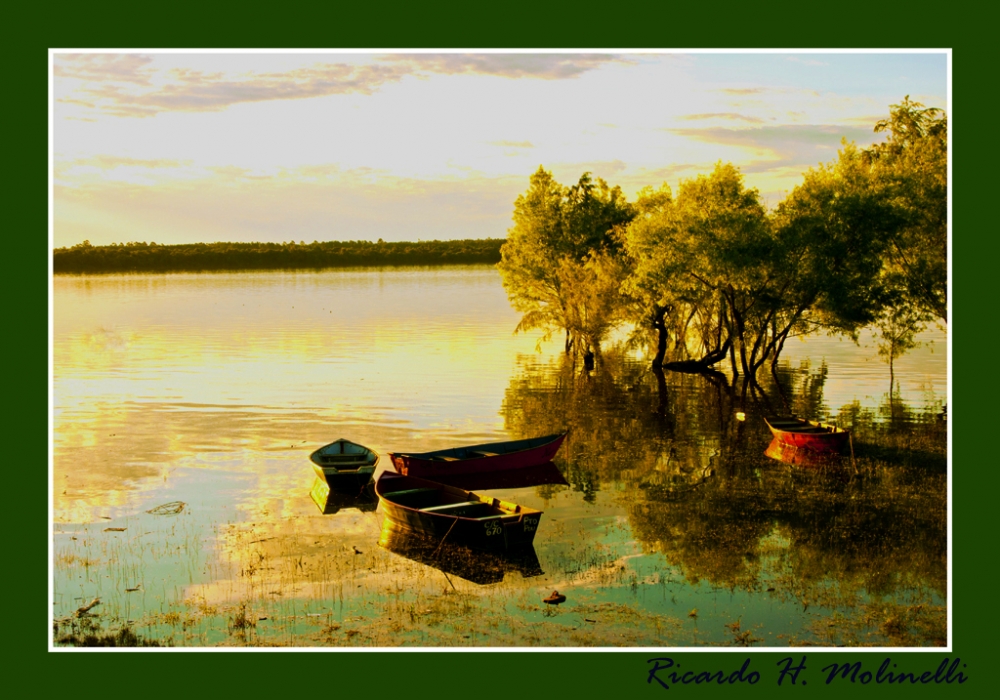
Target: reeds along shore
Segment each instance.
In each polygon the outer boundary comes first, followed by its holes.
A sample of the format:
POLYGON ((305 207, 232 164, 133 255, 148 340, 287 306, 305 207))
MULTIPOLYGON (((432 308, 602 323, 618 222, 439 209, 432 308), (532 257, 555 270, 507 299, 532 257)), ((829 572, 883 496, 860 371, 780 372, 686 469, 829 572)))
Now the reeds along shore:
POLYGON ((314 269, 371 266, 417 266, 463 264, 495 264, 501 260, 500 249, 505 239, 472 239, 443 241, 385 242, 381 240, 377 242, 362 241, 297 243, 206 243, 171 245, 132 242, 105 246, 93 246, 87 241, 69 248, 59 248, 53 251, 53 268, 55 273, 152 272, 287 269, 314 269))

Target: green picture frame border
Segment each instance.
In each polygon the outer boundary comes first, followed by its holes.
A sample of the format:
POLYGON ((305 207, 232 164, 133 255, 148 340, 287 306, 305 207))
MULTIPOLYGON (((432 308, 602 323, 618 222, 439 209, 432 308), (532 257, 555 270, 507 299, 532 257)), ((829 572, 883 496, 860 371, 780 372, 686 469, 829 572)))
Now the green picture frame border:
POLYGON ((9 42, 4 51, 13 90, 5 112, 12 191, 4 297, 10 323, 7 329, 10 443, 14 446, 9 497, 7 619, 16 639, 10 659, 13 676, 40 683, 40 692, 135 693, 147 697, 207 696, 250 693, 359 694, 527 693, 556 698, 654 697, 664 693, 753 696, 855 693, 923 695, 958 692, 985 684, 989 667, 988 608, 981 610, 989 581, 987 544, 997 529, 989 515, 996 477, 984 446, 987 378, 973 377, 985 363, 965 361, 973 343, 961 340, 975 300, 994 298, 985 287, 989 235, 984 213, 985 163, 991 142, 974 145, 973 134, 986 135, 988 90, 973 81, 991 74, 995 61, 984 23, 952 6, 934 15, 853 1, 823 8, 781 1, 764 7, 726 2, 680 8, 664 4, 590 7, 519 1, 479 6, 439 2, 432 7, 402 3, 271 6, 205 5, 184 0, 166 5, 111 2, 63 7, 53 4, 10 11, 9 42), (952 104, 953 192, 953 304, 949 333, 961 329, 953 344, 953 446, 953 631, 951 652, 794 652, 578 652, 395 652, 297 651, 259 656, 254 651, 94 652, 49 652, 47 452, 49 415, 48 52, 50 48, 137 48, 144 48, 862 48, 952 48, 952 104), (842 682, 826 685, 819 670, 828 664, 860 661, 872 671, 888 656, 903 671, 934 671, 944 658, 959 659, 966 684, 879 685, 842 682), (735 672, 748 657, 762 678, 756 684, 682 686, 667 690, 647 681, 648 657, 671 655, 686 669, 735 672), (805 685, 777 684, 779 661, 787 656, 806 657, 805 685))

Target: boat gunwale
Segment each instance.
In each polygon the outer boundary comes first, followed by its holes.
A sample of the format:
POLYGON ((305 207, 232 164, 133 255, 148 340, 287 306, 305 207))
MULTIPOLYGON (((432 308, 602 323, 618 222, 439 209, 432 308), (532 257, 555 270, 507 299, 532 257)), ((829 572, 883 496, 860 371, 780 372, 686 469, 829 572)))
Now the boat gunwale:
POLYGON ((832 424, 795 418, 771 419, 764 417, 764 421, 773 432, 817 436, 828 435, 849 434, 848 430, 832 424))
POLYGON ((376 450, 344 438, 338 439, 323 445, 310 453, 309 458, 312 463, 326 474, 333 475, 342 474, 354 474, 363 473, 362 470, 370 467, 373 473, 379 463, 381 456, 376 450), (356 463, 346 460, 340 463, 343 467, 351 467, 347 469, 342 469, 338 467, 336 462, 322 462, 319 458, 321 451, 338 443, 347 443, 361 448, 366 451, 357 455, 359 460, 363 458, 364 462, 356 463))
POLYGON ((461 450, 470 451, 480 451, 479 448, 485 448, 498 445, 522 442, 529 443, 538 440, 543 440, 537 444, 508 452, 492 454, 479 454, 468 457, 456 458, 456 461, 466 462, 482 459, 494 459, 498 457, 505 457, 543 448, 558 440, 563 439, 568 435, 568 430, 561 433, 518 440, 500 441, 475 445, 459 446, 420 453, 399 452, 391 451, 386 453, 390 458, 399 457, 426 460, 430 460, 438 456, 444 456, 448 453, 461 450))
POLYGON ((520 522, 525 515, 542 515, 544 511, 495 498, 421 478, 390 472, 384 472, 375 483, 375 493, 378 498, 396 508, 415 513, 421 513, 433 518, 448 518, 470 522, 480 522, 485 519, 494 518, 504 519, 513 522, 520 522), (464 495, 464 500, 484 504, 507 512, 482 518, 478 518, 425 510, 420 508, 399 503, 388 498, 396 491, 383 492, 380 486, 385 474, 392 474, 391 479, 410 479, 433 484, 430 488, 438 492, 452 492, 454 496, 464 495))

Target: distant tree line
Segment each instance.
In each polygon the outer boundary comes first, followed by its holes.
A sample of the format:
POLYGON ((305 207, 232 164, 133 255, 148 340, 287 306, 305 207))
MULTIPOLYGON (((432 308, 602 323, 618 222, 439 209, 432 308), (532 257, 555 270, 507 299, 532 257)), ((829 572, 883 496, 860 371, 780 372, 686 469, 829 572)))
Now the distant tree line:
POLYGON ((676 364, 688 369, 707 369, 727 359, 733 372, 752 378, 767 361, 773 368, 788 338, 820 332, 837 333, 856 338, 860 328, 873 327, 879 340, 879 351, 889 364, 914 344, 914 336, 930 322, 947 324, 947 118, 943 112, 905 99, 873 127, 888 138, 864 150, 845 140, 836 160, 806 172, 800 185, 769 212, 754 189, 746 188, 738 168, 720 161, 711 173, 682 181, 675 193, 666 185, 645 188, 629 203, 620 189, 585 173, 574 186, 563 187, 542 166, 531 176, 529 189, 515 200, 513 218, 499 267, 510 302, 523 315, 517 330, 540 329, 546 335, 565 332, 565 349, 592 367, 603 342, 614 328, 633 327, 633 342, 647 347, 655 368, 676 364))
POLYGON ((503 239, 471 239, 442 241, 388 242, 374 241, 257 243, 237 243, 227 242, 163 245, 152 242, 132 242, 93 247, 88 241, 68 248, 59 248, 53 251, 54 273, 155 272, 287 269, 313 269, 364 266, 389 266, 499 263, 503 239))

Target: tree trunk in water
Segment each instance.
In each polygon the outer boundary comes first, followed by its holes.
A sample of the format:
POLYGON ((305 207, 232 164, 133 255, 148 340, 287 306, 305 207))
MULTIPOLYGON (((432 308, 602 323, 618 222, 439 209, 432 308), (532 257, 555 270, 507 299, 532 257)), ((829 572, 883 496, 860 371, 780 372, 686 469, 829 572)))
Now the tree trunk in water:
POLYGON ((662 366, 666 351, 668 338, 666 326, 664 319, 669 307, 661 307, 655 306, 653 326, 657 331, 658 335, 657 340, 657 350, 653 362, 654 371, 662 366))
POLYGON ((787 332, 781 335, 781 337, 776 346, 771 362, 771 366, 772 374, 776 375, 776 370, 779 357, 783 349, 787 336, 787 332))
POLYGON ((661 416, 666 415, 667 401, 667 387, 664 370, 661 366, 654 364, 652 370, 657 380, 658 400, 658 405, 656 413, 661 416))
POLYGON ((894 377, 893 356, 890 352, 889 362, 890 372, 890 391, 889 395, 891 404, 893 398, 894 384, 894 377))
POLYGON ((725 359, 727 351, 731 348, 731 339, 727 339, 721 348, 712 351, 699 360, 687 360, 665 363, 662 366, 667 369, 683 371, 704 371, 720 361, 725 359))

